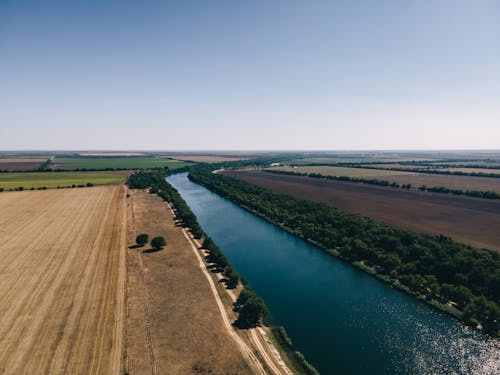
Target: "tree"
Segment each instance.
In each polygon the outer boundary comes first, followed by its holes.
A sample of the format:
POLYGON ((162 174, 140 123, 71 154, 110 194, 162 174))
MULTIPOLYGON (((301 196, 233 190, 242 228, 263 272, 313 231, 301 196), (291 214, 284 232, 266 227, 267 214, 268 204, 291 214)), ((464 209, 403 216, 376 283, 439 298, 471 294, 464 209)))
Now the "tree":
POLYGON ((149 236, 147 234, 141 233, 143 234, 139 234, 136 238, 136 244, 139 246, 143 246, 147 244, 149 239, 149 236))
POLYGON ((260 324, 263 318, 268 314, 268 310, 264 303, 259 297, 253 296, 248 300, 241 307, 239 311, 239 315, 235 325, 241 328, 245 328, 254 327, 260 324))
POLYGON ((165 246, 166 246, 166 241, 164 237, 158 236, 160 237, 156 237, 151 240, 151 245, 154 249, 158 250, 165 246))

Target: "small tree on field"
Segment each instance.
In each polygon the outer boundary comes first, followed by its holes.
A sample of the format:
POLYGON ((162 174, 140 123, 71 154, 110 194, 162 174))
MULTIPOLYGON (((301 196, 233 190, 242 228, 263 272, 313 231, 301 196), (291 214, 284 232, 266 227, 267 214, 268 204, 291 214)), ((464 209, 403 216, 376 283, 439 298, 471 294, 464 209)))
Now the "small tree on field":
POLYGON ((166 246, 166 241, 164 237, 159 236, 152 239, 151 244, 151 245, 154 249, 158 250, 165 246, 166 246))
POLYGON ((143 234, 139 234, 136 238, 136 244, 139 246, 143 246, 147 244, 149 239, 149 236, 147 234, 141 233, 143 234))

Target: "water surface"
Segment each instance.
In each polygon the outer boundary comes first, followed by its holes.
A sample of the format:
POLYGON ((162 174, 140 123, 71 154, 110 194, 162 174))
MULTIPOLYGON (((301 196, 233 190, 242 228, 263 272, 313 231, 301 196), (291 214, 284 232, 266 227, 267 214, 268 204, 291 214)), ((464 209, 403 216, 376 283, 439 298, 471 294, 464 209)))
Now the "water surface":
POLYGON ((208 235, 212 237, 236 269, 265 301, 271 312, 269 323, 285 326, 294 344, 322 374, 500 374, 500 349, 497 342, 486 340, 480 333, 441 313, 305 242, 289 234, 189 180, 186 173, 169 176, 168 181, 177 189, 196 215, 200 224, 208 235))

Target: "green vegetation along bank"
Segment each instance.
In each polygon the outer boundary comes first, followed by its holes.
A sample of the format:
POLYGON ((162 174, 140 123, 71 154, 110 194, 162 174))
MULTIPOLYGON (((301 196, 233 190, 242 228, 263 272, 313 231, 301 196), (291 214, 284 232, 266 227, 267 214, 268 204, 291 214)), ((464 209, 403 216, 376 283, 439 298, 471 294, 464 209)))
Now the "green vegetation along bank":
MULTIPOLYGON (((165 173, 157 171, 139 171, 129 176, 127 184, 130 189, 149 189, 150 193, 159 195, 165 201, 173 205, 177 217, 191 231, 195 238, 204 239, 202 247, 208 251, 207 261, 214 272, 220 273, 225 276, 225 284, 228 289, 234 289, 240 281, 244 286, 238 298, 234 304, 234 309, 238 314, 238 319, 233 323, 235 327, 242 329, 254 327, 260 324, 269 312, 264 302, 246 283, 233 268, 220 249, 211 238, 207 236, 199 224, 194 214, 176 189, 165 180, 165 173)), ((278 330, 272 329, 274 340, 280 347, 289 360, 290 364, 299 374, 312 375, 319 374, 306 360, 300 352, 294 350, 290 340, 284 342, 282 337, 288 337, 283 327, 278 330)), ((177 172, 167 172, 167 174, 176 173, 177 172)))
POLYGON ((222 196, 259 215, 271 222, 345 260, 374 275, 378 278, 472 325, 482 327, 484 331, 494 336, 498 336, 500 327, 500 254, 487 250, 474 248, 454 241, 445 236, 433 236, 395 228, 388 225, 363 216, 342 212, 325 204, 298 199, 247 183, 243 181, 213 173, 208 169, 196 168, 191 170, 189 178, 222 196))

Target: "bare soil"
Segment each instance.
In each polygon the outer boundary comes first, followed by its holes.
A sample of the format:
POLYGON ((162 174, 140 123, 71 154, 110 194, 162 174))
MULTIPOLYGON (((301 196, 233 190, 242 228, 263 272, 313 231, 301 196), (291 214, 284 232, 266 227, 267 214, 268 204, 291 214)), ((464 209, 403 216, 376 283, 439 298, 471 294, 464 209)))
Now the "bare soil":
POLYGON ((122 185, 82 189, 0 193, 0 238, 0 318, 0 374, 119 374, 122 368, 125 273, 126 210, 125 203, 125 189, 122 185))
POLYGON ((41 161, 11 161, 8 159, 0 159, 0 171, 31 171, 36 170, 42 165, 45 160, 41 161), (5 161, 8 160, 10 161, 5 161))
POLYGON ((500 250, 500 201, 427 192, 413 191, 364 184, 296 176, 280 175, 255 171, 224 171, 223 174, 241 179, 254 184, 297 197, 327 203, 344 211, 359 213, 388 223, 400 227, 433 234, 442 234, 453 238, 458 241, 474 246, 500 250))

